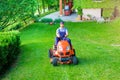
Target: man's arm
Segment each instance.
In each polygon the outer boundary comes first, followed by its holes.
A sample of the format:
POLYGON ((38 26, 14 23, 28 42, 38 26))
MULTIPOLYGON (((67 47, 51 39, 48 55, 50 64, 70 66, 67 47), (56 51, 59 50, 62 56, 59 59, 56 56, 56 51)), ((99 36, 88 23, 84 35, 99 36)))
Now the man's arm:
POLYGON ((66 28, 66 33, 65 37, 69 36, 68 35, 68 30, 66 28))
POLYGON ((56 36, 60 38, 60 35, 58 29, 56 31, 56 36))

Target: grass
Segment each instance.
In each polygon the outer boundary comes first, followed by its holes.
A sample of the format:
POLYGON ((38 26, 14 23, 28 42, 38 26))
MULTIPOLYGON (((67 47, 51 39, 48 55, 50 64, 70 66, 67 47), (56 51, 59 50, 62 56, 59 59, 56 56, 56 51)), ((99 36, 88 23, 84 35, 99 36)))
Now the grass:
POLYGON ((48 56, 48 49, 51 48, 54 42, 55 34, 56 29, 58 28, 59 24, 51 25, 41 23, 37 23, 30 25, 23 30, 21 32, 21 42, 22 40, 21 49, 21 53, 18 57, 18 59, 14 66, 3 76, 2 80, 118 80, 120 79, 119 74, 120 76, 120 61, 120 36, 119 32, 120 30, 120 25, 115 23, 104 23, 100 24, 93 22, 73 23, 69 23, 69 22, 64 25, 68 27, 69 33, 69 38, 71 38, 72 42, 73 45, 76 50, 76 53, 79 60, 80 61, 78 65, 72 65, 74 64, 66 65, 60 65, 56 67, 54 67, 50 64, 48 56))

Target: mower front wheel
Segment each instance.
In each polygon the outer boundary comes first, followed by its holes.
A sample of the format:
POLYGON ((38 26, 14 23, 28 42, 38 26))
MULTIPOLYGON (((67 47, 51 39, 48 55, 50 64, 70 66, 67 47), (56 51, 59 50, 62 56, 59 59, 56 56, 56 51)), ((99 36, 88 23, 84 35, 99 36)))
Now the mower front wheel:
POLYGON ((57 58, 55 57, 54 56, 52 62, 53 66, 57 66, 57 58))
POLYGON ((73 56, 72 59, 73 64, 76 65, 78 64, 78 60, 76 56, 73 56))

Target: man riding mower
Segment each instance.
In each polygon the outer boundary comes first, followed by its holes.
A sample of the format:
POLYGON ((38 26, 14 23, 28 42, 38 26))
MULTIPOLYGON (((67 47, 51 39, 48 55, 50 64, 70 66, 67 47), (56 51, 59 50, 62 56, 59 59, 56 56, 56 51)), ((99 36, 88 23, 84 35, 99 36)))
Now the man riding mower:
POLYGON ((56 37, 57 35, 54 47, 54 49, 49 49, 49 53, 50 61, 53 65, 53 66, 57 66, 58 63, 63 64, 68 64, 72 63, 76 65, 77 63, 78 65, 78 60, 75 54, 75 49, 73 49, 71 42, 71 40, 67 38, 68 34, 68 32, 66 28, 64 28, 64 22, 60 22, 60 29, 59 27, 56 31, 56 37))

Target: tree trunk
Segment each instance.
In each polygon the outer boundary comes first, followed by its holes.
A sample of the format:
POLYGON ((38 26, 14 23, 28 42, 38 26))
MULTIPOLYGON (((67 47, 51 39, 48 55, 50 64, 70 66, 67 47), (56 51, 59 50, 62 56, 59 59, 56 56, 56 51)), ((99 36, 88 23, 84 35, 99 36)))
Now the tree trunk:
POLYGON ((48 11, 50 11, 50 5, 48 3, 48 11))
POLYGON ((82 15, 80 15, 80 20, 82 20, 82 15))
POLYGON ((115 18, 119 16, 119 9, 118 11, 117 6, 115 6, 113 15, 114 15, 115 18))
POLYGON ((43 0, 42 1, 43 13, 45 13, 45 1, 43 0))
POLYGON ((61 1, 59 3, 60 15, 61 17, 63 15, 62 6, 62 0, 58 0, 61 1))
POLYGON ((41 13, 39 8, 40 8, 38 5, 38 11, 39 17, 41 13))

